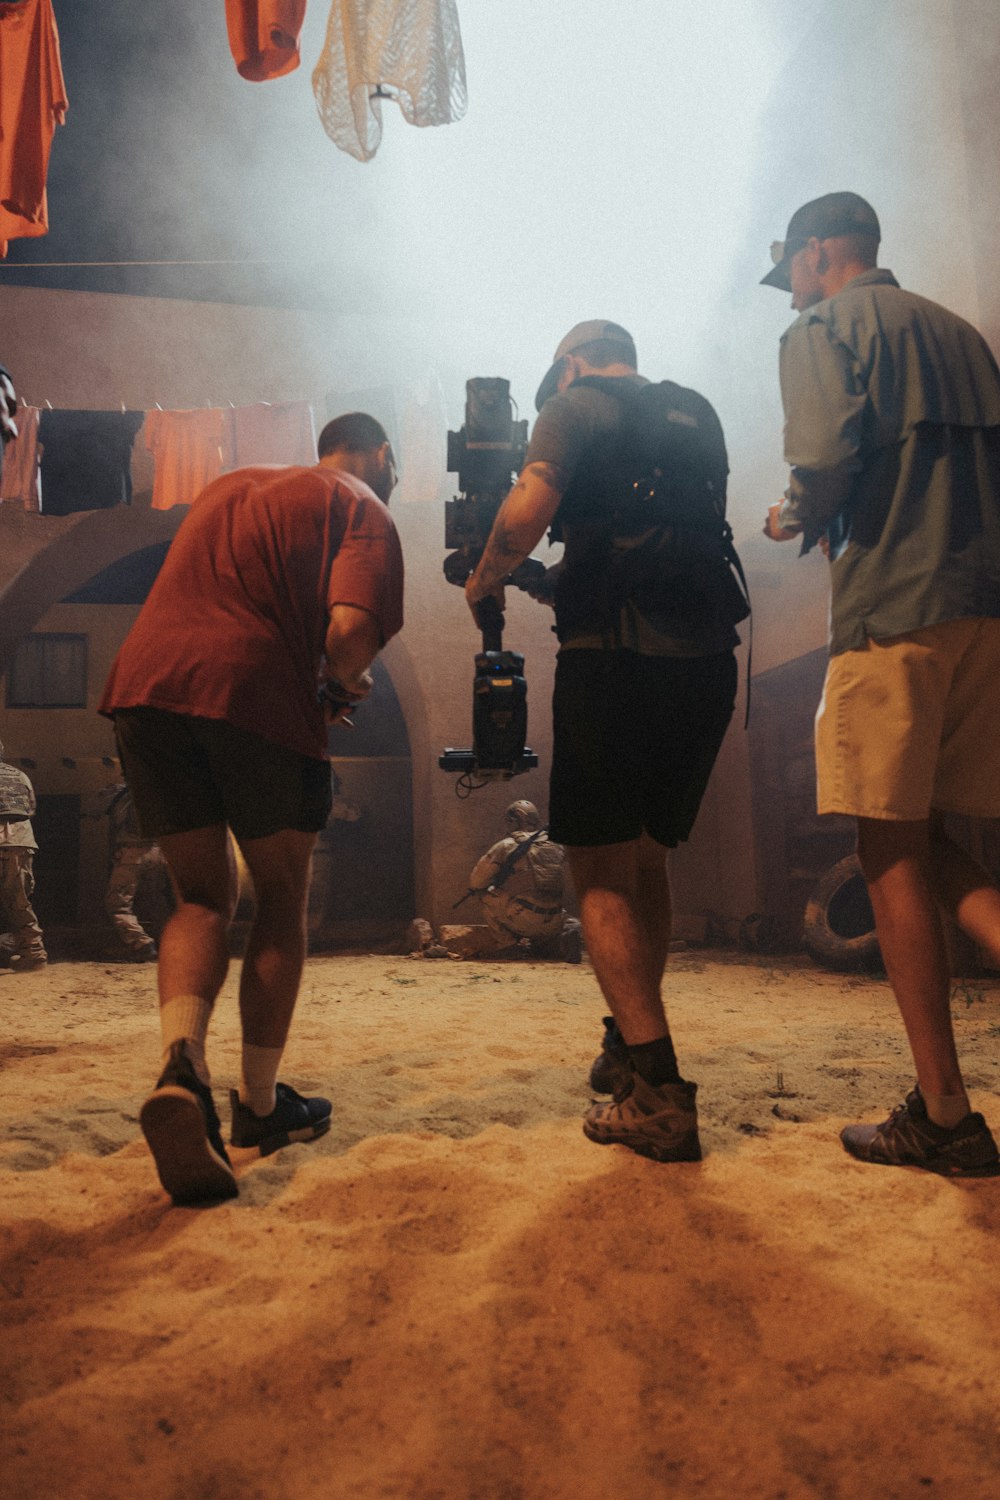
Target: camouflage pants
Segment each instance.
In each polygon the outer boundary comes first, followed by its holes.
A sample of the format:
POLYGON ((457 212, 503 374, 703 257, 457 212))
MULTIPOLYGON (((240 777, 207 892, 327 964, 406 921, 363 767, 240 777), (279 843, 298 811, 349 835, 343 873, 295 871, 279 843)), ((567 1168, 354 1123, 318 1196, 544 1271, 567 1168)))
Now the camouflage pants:
POLYGON ((14 951, 21 956, 46 957, 42 931, 31 903, 35 885, 33 873, 33 850, 20 848, 7 848, 0 851, 0 901, 5 923, 9 924, 14 940, 14 951))
POLYGON ((135 897, 144 870, 163 864, 163 856, 157 846, 125 845, 115 850, 114 861, 105 896, 105 909, 115 928, 117 936, 125 948, 133 950, 149 948, 153 941, 135 914, 135 897))
POLYGON ((485 891, 481 893, 482 912, 499 950, 523 939, 529 939, 533 949, 539 957, 566 958, 575 950, 578 956, 580 923, 561 908, 542 912, 532 909, 537 903, 527 903, 519 898, 500 892, 485 891))

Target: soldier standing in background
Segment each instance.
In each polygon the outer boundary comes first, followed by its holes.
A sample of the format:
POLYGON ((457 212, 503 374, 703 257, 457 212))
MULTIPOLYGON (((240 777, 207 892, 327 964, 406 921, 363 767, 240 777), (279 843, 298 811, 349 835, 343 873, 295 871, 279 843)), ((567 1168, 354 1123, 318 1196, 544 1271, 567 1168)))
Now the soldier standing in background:
POLYGON ((155 941, 145 929, 135 913, 135 898, 143 877, 156 872, 166 874, 165 862, 157 843, 142 838, 127 785, 120 783, 108 788, 107 814, 110 822, 111 868, 105 896, 105 909, 114 927, 123 957, 132 962, 154 961, 157 953, 155 941))
POLYGON ((15 946, 9 963, 15 972, 26 972, 44 967, 48 961, 42 931, 31 903, 34 890, 33 857, 37 847, 30 819, 36 810, 36 799, 32 785, 27 775, 4 758, 4 747, 0 742, 0 904, 5 922, 10 924, 15 946))

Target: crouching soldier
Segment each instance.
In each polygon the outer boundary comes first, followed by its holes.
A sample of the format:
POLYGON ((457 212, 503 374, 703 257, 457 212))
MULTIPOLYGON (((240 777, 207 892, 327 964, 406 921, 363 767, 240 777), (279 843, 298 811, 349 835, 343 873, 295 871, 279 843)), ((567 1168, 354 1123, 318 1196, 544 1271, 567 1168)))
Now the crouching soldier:
POLYGON ((563 904, 565 854, 562 846, 550 841, 535 805, 524 799, 510 804, 505 813, 506 836, 491 847, 476 864, 469 878, 469 890, 479 895, 484 918, 496 940, 497 950, 524 942, 539 957, 578 963, 581 958, 580 923, 566 913, 563 904))

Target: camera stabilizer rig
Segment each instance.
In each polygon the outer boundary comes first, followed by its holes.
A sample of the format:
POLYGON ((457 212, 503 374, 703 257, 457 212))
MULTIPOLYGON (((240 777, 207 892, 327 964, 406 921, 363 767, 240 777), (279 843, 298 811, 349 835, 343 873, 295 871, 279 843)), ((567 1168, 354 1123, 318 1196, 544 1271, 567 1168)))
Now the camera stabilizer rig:
MULTIPOLYGON (((527 446, 527 420, 515 420, 507 379, 482 377, 466 381, 465 425, 458 433, 448 431, 448 471, 458 474, 459 494, 445 506, 445 546, 450 550, 443 563, 447 581, 462 588, 481 558, 500 507, 523 464, 527 446)), ((446 748, 439 758, 440 769, 461 774, 456 790, 463 796, 492 780, 505 780, 539 764, 537 755, 525 745, 527 713, 523 655, 502 649, 504 616, 494 600, 487 597, 476 609, 484 648, 476 655, 473 688, 473 744, 471 749, 446 748)), ((504 582, 529 592, 545 574, 544 563, 527 558, 504 582)))

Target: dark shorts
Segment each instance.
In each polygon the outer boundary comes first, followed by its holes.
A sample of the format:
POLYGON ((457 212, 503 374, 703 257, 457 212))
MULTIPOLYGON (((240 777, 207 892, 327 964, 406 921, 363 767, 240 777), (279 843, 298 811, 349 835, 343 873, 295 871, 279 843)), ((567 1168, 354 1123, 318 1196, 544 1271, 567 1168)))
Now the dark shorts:
POLYGON ((228 824, 237 840, 255 840, 286 830, 317 833, 325 826, 332 804, 330 765, 288 749, 222 721, 177 714, 154 708, 139 707, 116 711, 114 718, 116 741, 143 838, 151 840, 222 823, 228 824))
POLYGON ((734 708, 738 669, 732 652, 697 658, 643 656, 630 651, 562 650, 557 661, 553 704, 554 742, 550 784, 549 829, 552 840, 570 846, 601 846, 634 840, 644 831, 669 848, 688 838, 734 708))

